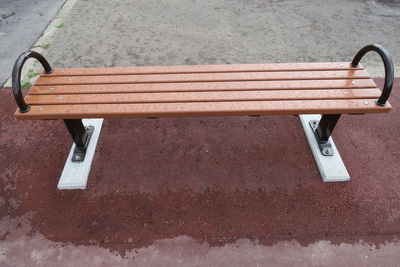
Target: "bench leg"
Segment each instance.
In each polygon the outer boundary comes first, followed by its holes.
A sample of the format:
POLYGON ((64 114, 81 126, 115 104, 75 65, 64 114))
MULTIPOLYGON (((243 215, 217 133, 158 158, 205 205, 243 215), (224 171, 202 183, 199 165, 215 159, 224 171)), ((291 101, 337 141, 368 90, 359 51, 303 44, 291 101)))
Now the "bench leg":
POLYGON ((80 162, 84 161, 88 144, 92 135, 94 130, 93 126, 89 126, 85 127, 80 119, 65 119, 64 122, 76 146, 72 157, 72 162, 80 162))
POLYGON ((316 130, 316 133, 320 142, 328 142, 329 139, 341 115, 342 114, 324 114, 319 122, 318 126, 316 130))
POLYGON ((316 114, 314 115, 300 115, 301 122, 313 155, 322 178, 324 182, 333 182, 348 181, 350 177, 338 151, 332 138, 331 135, 340 117, 340 114, 328 114, 321 116, 316 114))

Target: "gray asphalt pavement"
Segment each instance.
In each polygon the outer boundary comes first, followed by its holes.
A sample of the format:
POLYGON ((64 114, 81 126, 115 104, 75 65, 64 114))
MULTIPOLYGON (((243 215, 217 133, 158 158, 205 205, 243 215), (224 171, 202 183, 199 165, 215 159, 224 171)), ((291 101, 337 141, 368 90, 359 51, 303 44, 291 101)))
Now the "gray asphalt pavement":
MULTIPOLYGON (((292 1, 238 0, 170 0, 166 1, 154 0, 123 1, 117 0, 92 0, 77 2, 66 19, 64 27, 46 54, 53 65, 60 67, 152 65, 283 62, 310 61, 350 61, 357 51, 366 44, 380 43, 390 51, 396 63, 400 58, 399 40, 400 16, 400 1, 303 0, 292 1)), ((372 62, 369 66, 375 65, 382 70, 379 55, 372 55, 365 58, 372 62)))
POLYGON ((66 0, 34 0, 30 1, 22 0, 0 0, 0 77, 0 85, 2 85, 11 74, 13 64, 19 54, 29 49, 35 42, 51 20, 56 14, 65 1, 66 0))

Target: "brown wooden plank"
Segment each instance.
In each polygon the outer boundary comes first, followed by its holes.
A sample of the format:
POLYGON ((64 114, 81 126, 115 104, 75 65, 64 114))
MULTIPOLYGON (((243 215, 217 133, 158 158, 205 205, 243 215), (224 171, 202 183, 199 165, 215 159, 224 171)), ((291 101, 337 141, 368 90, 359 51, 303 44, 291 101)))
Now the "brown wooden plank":
MULTIPOLYGON (((321 62, 316 63, 286 63, 264 64, 245 64, 223 65, 194 65, 172 66, 144 66, 122 67, 82 68, 64 68, 54 69, 51 74, 43 74, 43 76, 78 76, 101 75, 121 75, 144 74, 155 74, 178 73, 194 73, 239 72, 275 71, 296 71, 319 70, 330 70, 355 69, 350 66, 350 62, 321 62)), ((364 69, 361 65, 357 69, 364 69)))
POLYGON ((160 103, 138 104, 103 104, 81 105, 50 105, 32 106, 29 112, 24 113, 16 112, 15 115, 18 119, 67 119, 90 118, 115 118, 148 117, 213 116, 265 115, 304 114, 367 113, 378 113, 389 112, 391 108, 390 103, 383 107, 378 106, 370 99, 352 99, 350 100, 319 100, 263 101, 212 102, 192 103, 160 103))
POLYGON ((377 88, 373 89, 352 89, 330 90, 280 90, 258 91, 233 91, 211 92, 185 92, 151 93, 137 93, 115 94, 90 94, 68 95, 27 95, 24 100, 31 105, 48 105, 71 104, 85 104, 136 103, 157 103, 180 102, 209 102, 232 101, 251 101, 284 100, 342 99, 365 99, 369 98, 376 99, 381 95, 381 91, 377 88))
POLYGON ((248 72, 226 73, 207 73, 185 74, 172 74, 136 75, 122 75, 100 76, 86 76, 64 77, 41 77, 36 81, 36 85, 72 85, 95 84, 120 84, 143 83, 172 83, 195 82, 211 82, 234 81, 256 81, 279 80, 310 80, 333 79, 362 79, 364 78, 368 80, 369 76, 365 70, 347 70, 345 71, 307 71, 285 72, 248 72))
POLYGON ((198 83, 176 83, 154 84, 121 84, 99 85, 78 85, 48 86, 35 86, 30 89, 29 94, 70 94, 103 93, 120 93, 155 92, 163 92, 206 91, 223 91, 246 90, 290 90, 313 89, 330 89, 353 88, 376 88, 377 86, 372 79, 356 79, 354 80, 316 80, 311 81, 307 80, 299 81, 267 81, 245 82, 220 82, 198 83))

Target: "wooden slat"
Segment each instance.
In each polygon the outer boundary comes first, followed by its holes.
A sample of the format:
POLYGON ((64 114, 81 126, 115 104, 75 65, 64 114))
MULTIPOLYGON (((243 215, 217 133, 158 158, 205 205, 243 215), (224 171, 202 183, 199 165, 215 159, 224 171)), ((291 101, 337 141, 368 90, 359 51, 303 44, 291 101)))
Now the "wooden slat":
POLYGON ((130 103, 156 103, 179 102, 208 102, 231 101, 245 101, 278 100, 300 100, 333 99, 364 99, 371 98, 376 99, 380 96, 381 92, 378 88, 373 89, 352 89, 330 90, 279 90, 257 91, 233 91, 211 92, 190 92, 156 93, 137 93, 115 94, 89 94, 67 95, 27 95, 24 100, 31 105, 83 104, 130 103))
POLYGON ((254 82, 250 81, 244 82, 220 82, 198 83, 176 83, 154 84, 121 84, 99 85, 81 85, 35 86, 30 89, 29 94, 71 94, 104 93, 123 93, 146 92, 163 92, 206 91, 223 91, 246 90, 289 90, 314 89, 367 88, 376 88, 377 86, 372 79, 356 79, 354 80, 319 80, 311 81, 307 80, 299 81, 258 81, 254 82))
POLYGON ((52 119, 103 118, 119 118, 142 117, 168 117, 191 116, 226 116, 249 115, 300 114, 304 114, 367 113, 377 113, 388 112, 391 108, 390 103, 383 107, 377 106, 374 102, 369 99, 354 99, 350 100, 313 100, 279 101, 247 101, 229 102, 185 103, 161 103, 139 104, 111 104, 73 105, 56 105, 32 106, 30 111, 26 113, 15 112, 15 116, 19 119, 52 119))
POLYGON ((36 85, 68 85, 99 84, 120 84, 143 83, 173 83, 196 82, 211 82, 234 81, 256 81, 279 80, 312 80, 335 79, 368 79, 369 76, 365 70, 348 70, 346 71, 315 71, 277 72, 248 72, 226 73, 208 73, 186 74, 172 74, 136 75, 121 75, 99 76, 85 76, 63 77, 41 77, 36 81, 36 85))
MULTIPOLYGON (((143 74, 155 74, 178 73, 195 73, 240 72, 274 71, 297 71, 320 70, 329 70, 356 69, 350 66, 350 62, 329 62, 321 63, 288 63, 266 64, 246 64, 224 65, 197 65, 175 66, 145 66, 123 67, 91 68, 66 68, 54 69, 52 73, 47 75, 43 73, 43 76, 78 76, 101 75, 120 75, 143 74)), ((361 65, 357 69, 364 69, 361 65)))

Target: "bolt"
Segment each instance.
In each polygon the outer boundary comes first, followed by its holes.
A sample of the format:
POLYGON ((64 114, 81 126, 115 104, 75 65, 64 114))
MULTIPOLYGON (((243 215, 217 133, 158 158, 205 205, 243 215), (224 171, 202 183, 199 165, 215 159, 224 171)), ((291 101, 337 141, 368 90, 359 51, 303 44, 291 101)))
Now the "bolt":
POLYGON ((64 72, 64 70, 60 70, 60 72, 64 72))
POLYGON ((367 105, 370 103, 368 101, 364 101, 364 104, 367 105))
POLYGON ((81 160, 81 157, 78 155, 76 155, 75 158, 75 160, 81 160))
POLYGON ((324 148, 322 152, 323 155, 330 155, 331 153, 331 152, 330 148, 324 148))
POLYGON ((68 78, 68 80, 72 80, 72 78, 68 78))
POLYGON ((352 81, 353 86, 356 82, 354 81, 352 81))
POLYGON ((49 90, 54 90, 54 88, 52 87, 50 88, 47 89, 49 90))

